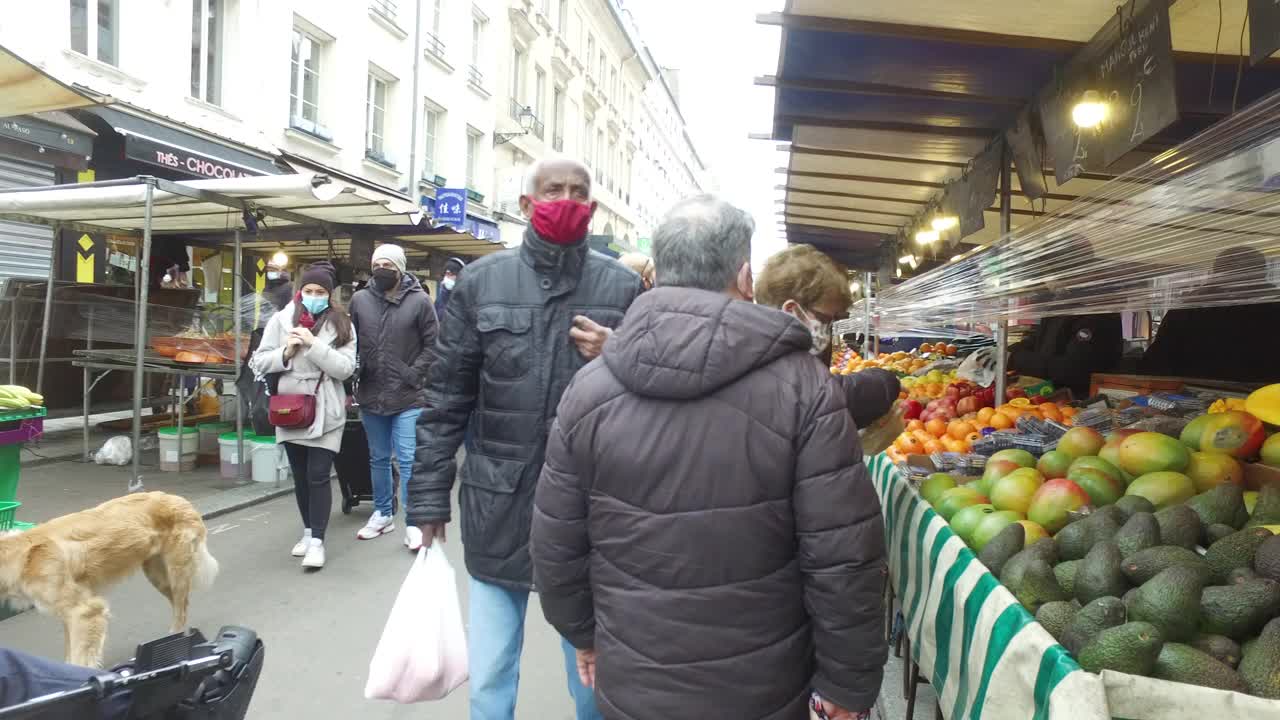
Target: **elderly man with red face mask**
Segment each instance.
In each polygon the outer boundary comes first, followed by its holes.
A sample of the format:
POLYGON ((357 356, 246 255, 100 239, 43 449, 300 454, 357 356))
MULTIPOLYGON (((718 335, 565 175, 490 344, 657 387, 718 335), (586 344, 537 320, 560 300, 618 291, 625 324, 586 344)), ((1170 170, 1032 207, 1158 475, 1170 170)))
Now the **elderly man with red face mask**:
MULTIPOLYGON (((529 223, 520 247, 492 254, 469 265, 457 280, 441 321, 435 360, 428 373, 426 407, 418 422, 416 461, 408 488, 408 521, 422 528, 425 544, 444 539, 451 516, 451 492, 456 475, 460 479, 459 504, 466 565, 471 577, 469 596, 470 717, 474 719, 503 720, 514 717, 526 609, 533 582, 529 549, 534 492, 545 455, 547 438, 560 398, 575 373, 597 355, 641 290, 641 278, 613 260, 588 248, 587 237, 594 210, 590 172, 581 164, 561 157, 535 163, 528 173, 520 206, 529 223), (460 473, 455 459, 468 427, 471 437, 460 473)), ((579 679, 574 648, 565 642, 562 650, 578 720, 599 718, 591 692, 579 679)))

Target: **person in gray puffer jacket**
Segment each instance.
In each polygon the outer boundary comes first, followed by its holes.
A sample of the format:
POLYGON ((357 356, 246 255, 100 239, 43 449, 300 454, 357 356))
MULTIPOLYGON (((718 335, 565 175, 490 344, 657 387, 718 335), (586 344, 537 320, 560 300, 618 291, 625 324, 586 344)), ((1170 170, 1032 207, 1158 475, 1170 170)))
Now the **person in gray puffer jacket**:
POLYGON ((751 303, 750 216, 708 195, 678 202, 653 235, 658 288, 638 298, 598 359, 580 371, 561 401, 536 494, 532 531, 535 577, 545 617, 577 648, 579 669, 604 717, 618 720, 727 718, 793 720, 808 718, 812 699, 832 718, 856 718, 870 711, 879 693, 885 656, 882 598, 886 567, 883 520, 843 390, 811 352, 810 330, 790 315, 751 303))

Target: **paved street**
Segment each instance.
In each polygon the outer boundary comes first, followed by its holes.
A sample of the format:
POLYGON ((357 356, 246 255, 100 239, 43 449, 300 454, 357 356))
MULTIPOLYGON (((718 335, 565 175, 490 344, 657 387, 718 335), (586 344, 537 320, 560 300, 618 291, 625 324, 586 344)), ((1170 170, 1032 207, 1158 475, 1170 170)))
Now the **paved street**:
MULTIPOLYGON (((266 644, 266 666, 249 714, 250 720, 279 720, 283 718, 457 719, 466 717, 466 686, 443 702, 401 707, 362 699, 368 664, 396 593, 413 556, 403 550, 399 534, 361 543, 353 535, 366 518, 365 505, 346 517, 336 511, 330 529, 327 567, 317 574, 304 574, 288 551, 298 538, 297 510, 290 496, 209 521, 211 550, 221 563, 221 575, 212 590, 194 597, 191 623, 211 635, 223 624, 243 624, 260 632, 266 644)), ((530 604, 518 715, 518 719, 559 720, 573 717, 565 688, 562 656, 556 635, 544 621, 535 601, 530 604)), ((137 643, 164 634, 170 617, 167 603, 139 576, 109 593, 113 616, 107 650, 109 663, 129 657, 137 643)), ((31 612, 0 622, 0 637, 6 645, 55 658, 62 653, 62 632, 58 622, 31 612)), ((447 549, 456 569, 462 570, 461 546, 454 541, 447 549)), ((467 592, 463 584, 462 599, 465 614, 467 592)))

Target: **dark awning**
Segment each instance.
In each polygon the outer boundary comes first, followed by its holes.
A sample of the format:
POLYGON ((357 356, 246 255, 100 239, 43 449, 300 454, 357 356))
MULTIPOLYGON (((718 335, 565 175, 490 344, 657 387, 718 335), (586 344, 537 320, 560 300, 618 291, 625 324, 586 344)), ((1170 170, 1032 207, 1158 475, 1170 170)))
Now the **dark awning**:
POLYGON ((229 178, 264 175, 282 174, 286 171, 277 166, 273 158, 227 142, 181 130, 115 107, 98 107, 82 111, 98 116, 125 138, 125 151, 127 158, 204 178, 229 178))

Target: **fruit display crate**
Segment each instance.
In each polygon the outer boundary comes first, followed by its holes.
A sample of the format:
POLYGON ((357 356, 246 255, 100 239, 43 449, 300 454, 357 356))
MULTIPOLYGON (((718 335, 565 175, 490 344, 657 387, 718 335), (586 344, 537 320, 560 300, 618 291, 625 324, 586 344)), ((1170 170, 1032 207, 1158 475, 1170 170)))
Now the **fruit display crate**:
POLYGON ((33 406, 28 408, 7 410, 0 411, 0 446, 11 445, 20 445, 37 438, 43 433, 43 420, 47 414, 46 408, 33 406))
POLYGON ((1086 672, 1021 605, 919 494, 886 455, 880 454, 868 462, 884 515, 889 572, 893 591, 899 602, 911 660, 937 693, 942 714, 947 718, 1080 720, 1112 718, 1148 720, 1199 716, 1251 720, 1280 718, 1280 703, 1235 693, 1108 671, 1098 674, 1086 672))

